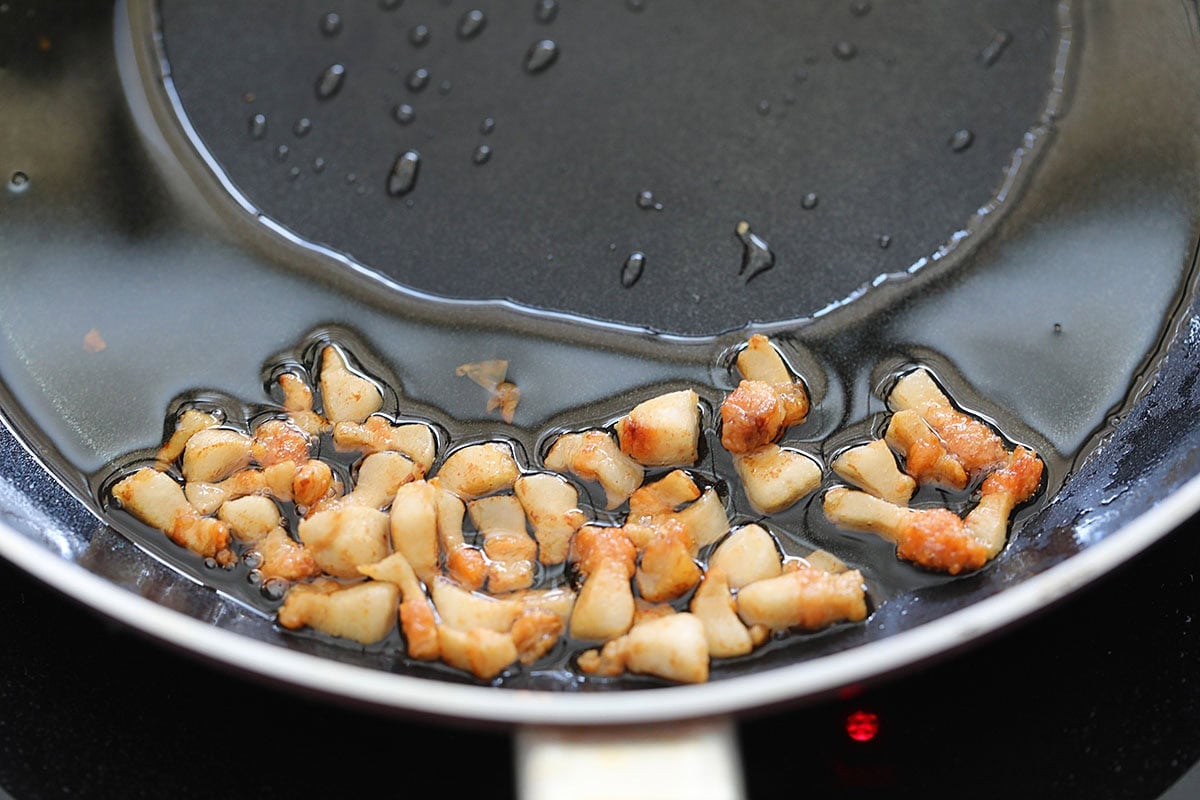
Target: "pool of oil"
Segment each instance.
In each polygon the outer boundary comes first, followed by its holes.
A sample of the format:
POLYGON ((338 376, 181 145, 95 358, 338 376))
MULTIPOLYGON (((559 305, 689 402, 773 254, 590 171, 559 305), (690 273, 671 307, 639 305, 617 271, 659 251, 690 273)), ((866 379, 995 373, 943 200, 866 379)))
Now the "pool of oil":
MULTIPOLYGON (((1021 541, 1023 521, 1053 499, 1147 376, 1186 294, 1200 228, 1200 70, 1196 70, 1196 17, 1188 3, 1140 9, 1094 3, 1046 4, 1070 24, 1069 48, 1044 64, 1043 85, 1063 89, 1037 142, 1016 141, 992 177, 1026 158, 1008 184, 985 183, 990 212, 980 223, 973 201, 959 223, 975 232, 948 250, 934 236, 924 264, 821 311, 792 318, 775 309, 758 324, 703 336, 653 332, 637 317, 615 321, 497 301, 440 299, 399 285, 349 254, 311 242, 249 201, 189 124, 146 19, 128 21, 124 8, 80 3, 73 14, 51 14, 42 5, 11 2, 0 15, 0 96, 6 98, 0 162, 7 185, 0 193, 0 368, 5 418, 58 478, 87 505, 102 514, 100 488, 119 462, 159 444, 168 410, 201 394, 245 413, 267 402, 270 367, 324 337, 343 344, 395 390, 394 413, 435 422, 454 442, 502 437, 533 459, 553 430, 607 422, 641 399, 675 386, 694 386, 711 409, 732 385, 728 354, 753 329, 772 334, 813 391, 814 411, 786 440, 822 460, 876 430, 884 411, 881 390, 904 364, 927 363, 958 401, 1045 456, 1046 494, 1018 517, 1014 537, 1021 541), (456 364, 504 357, 523 396, 511 426, 486 412, 479 388, 454 374, 456 364)), ((904 598, 924 586, 968 597, 976 577, 950 581, 901 564, 883 543, 834 531, 810 502, 769 521, 787 550, 798 553, 821 546, 865 571, 876 611, 868 625, 772 642, 761 655, 714 667, 714 678, 819 654, 900 628, 904 598)), ((270 610, 240 567, 229 573, 209 570, 119 514, 110 520, 147 552, 242 604, 270 610)), ((296 647, 391 669, 446 676, 444 669, 407 664, 391 643, 365 654, 295 635, 296 647)), ((578 688, 562 667, 567 644, 550 661, 504 685, 578 688)), ((579 282, 577 290, 621 298, 623 253, 605 283, 579 282)), ((894 237, 924 212, 896 191, 894 237)), ((717 481, 731 473, 719 447, 710 447, 699 470, 717 481)), ((755 519, 736 487, 719 483, 735 521, 755 519)), ((654 301, 665 308, 690 299, 675 286, 658 286, 654 301)), ((1055 557, 1065 557, 1082 545, 1066 533, 1055 557)), ((735 275, 743 244, 729 225, 735 275)), ((743 286, 764 285, 778 264, 743 286)), ((1005 553, 988 570, 1009 570, 1005 553)), ((392 202, 379 182, 374 201, 392 202)), ((650 291, 644 275, 632 288, 650 291)))

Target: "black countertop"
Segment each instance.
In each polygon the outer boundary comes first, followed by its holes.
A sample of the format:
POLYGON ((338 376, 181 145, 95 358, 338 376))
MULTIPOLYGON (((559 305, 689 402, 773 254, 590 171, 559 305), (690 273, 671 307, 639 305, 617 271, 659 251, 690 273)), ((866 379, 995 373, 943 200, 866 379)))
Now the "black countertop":
MULTIPOLYGON (((759 713, 739 726, 744 767, 751 798, 801 790, 821 796, 951 796, 967 791, 974 797, 1158 798, 1200 760, 1200 642, 1194 621, 1200 614, 1195 565, 1200 564, 1200 519, 1195 519, 1124 567, 1065 603, 967 652, 875 686, 855 698, 759 713), (846 717, 859 709, 878 715, 878 734, 869 742, 853 742, 845 732, 846 717)), ((220 797, 351 796, 393 784, 400 793, 427 790, 505 797, 514 793, 512 738, 505 732, 389 716, 336 704, 230 674, 142 638, 59 596, 8 564, 0 566, 0 786, 19 800, 66 797, 220 797)))

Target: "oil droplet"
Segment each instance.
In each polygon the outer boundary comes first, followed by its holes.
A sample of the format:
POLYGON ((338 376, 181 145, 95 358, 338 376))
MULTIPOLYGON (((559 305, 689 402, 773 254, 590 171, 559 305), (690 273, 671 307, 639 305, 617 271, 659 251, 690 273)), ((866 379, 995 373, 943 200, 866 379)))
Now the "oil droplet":
POLYGON ((392 115, 395 121, 403 125, 411 124, 416 118, 415 109, 410 104, 402 103, 395 106, 393 109, 392 115))
POLYGON ((495 129, 496 124, 494 118, 488 117, 480 123, 480 132, 485 135, 491 134, 495 129))
POLYGON ((330 37, 335 36, 342 30, 342 19, 338 13, 330 12, 322 16, 320 23, 320 31, 325 35, 330 37))
POLYGON ((962 152, 968 149, 974 141, 974 133, 968 129, 960 129, 953 134, 949 141, 949 145, 952 150, 956 152, 962 152))
POLYGON ((416 183, 420 166, 420 154, 414 150, 408 150, 397 158, 387 179, 386 189, 390 196, 402 196, 412 191, 416 183))
POLYGON ((1053 331, 1055 335, 1061 335, 1063 331, 1063 326, 1059 323, 1054 323, 1053 327, 1053 331))
POLYGON ((452 89, 452 84, 450 80, 444 80, 439 83, 438 90, 439 94, 444 96, 449 94, 452 89))
POLYGON ((326 166, 326 162, 324 158, 318 157, 313 160, 312 164, 312 168, 315 173, 319 173, 323 172, 326 166))
POLYGON ((738 274, 743 275, 747 283, 758 275, 772 268, 775 262, 775 256, 765 241, 752 232, 749 223, 741 220, 734 229, 736 234, 743 244, 744 248, 742 263, 738 274))
POLYGON ((534 74, 542 72, 555 62, 559 54, 558 46, 554 41, 547 39, 536 41, 527 51, 524 65, 527 72, 534 74))
POLYGON ((298 179, 301 173, 301 169, 297 166, 293 166, 289 171, 289 179, 294 180, 298 179))
POLYGON ((263 559, 261 553, 251 550, 244 553, 242 560, 250 570, 256 570, 261 566, 263 559))
POLYGON ((853 59, 857 54, 857 47, 851 42, 843 40, 836 43, 832 48, 834 56, 840 60, 848 61, 853 59))
POLYGON ((646 8, 647 0, 626 0, 626 7, 631 11, 638 13, 642 12, 646 8))
POLYGON ((271 601, 278 601, 283 599, 288 587, 288 582, 281 579, 273 577, 265 581, 262 585, 260 589, 261 594, 267 599, 271 601))
POLYGON ((410 73, 406 80, 406 85, 411 91, 418 92, 424 89, 429 83, 431 76, 429 70, 424 68, 417 68, 410 73))
POLYGON ((811 192, 804 195, 801 201, 802 208, 806 210, 811 210, 817 207, 819 202, 819 198, 817 194, 811 192))
POLYGON ((248 122, 249 133, 252 139, 260 140, 266 135, 268 123, 266 116, 260 113, 252 115, 248 122))
POLYGON ((539 0, 535 3, 534 12, 536 21, 545 24, 552 22, 557 15, 559 8, 558 0, 539 0))
POLYGON ((417 47, 421 47, 429 42, 431 34, 429 27, 423 24, 417 24, 410 29, 408 37, 411 44, 417 47))
POLYGON ((850 5, 850 11, 853 16, 858 17, 866 16, 872 9, 871 3, 867 0, 853 0, 850 5))
POLYGON ((17 171, 12 174, 9 183, 9 190, 15 193, 24 192, 29 185, 30 180, 27 174, 21 171, 17 171))
POLYGON ((770 114, 771 109, 771 105, 769 101, 764 98, 757 103, 756 109, 761 116, 766 116, 770 114))
POLYGON ((275 159, 281 162, 286 161, 289 153, 289 149, 287 145, 280 144, 275 151, 275 159))
POLYGON ((317 79, 316 86, 316 93, 318 98, 323 100, 328 99, 337 94, 341 87, 345 76, 345 69, 343 65, 335 63, 326 68, 317 79))
POLYGON ((486 163, 490 160, 492 153, 492 148, 485 144, 480 144, 475 150, 472 157, 472 161, 477 165, 481 165, 486 163))
POLYGON ((1004 51, 1012 41, 1012 37, 1011 33, 1002 30, 996 32, 988 43, 980 53, 979 58, 985 67, 989 67, 995 64, 999 59, 1004 51))
POLYGON ((357 177, 356 173, 350 172, 352 173, 347 173, 346 178, 346 182, 351 185, 357 181, 357 177))
POLYGON ((256 97, 255 93, 251 92, 245 92, 242 97, 244 103, 252 103, 255 101, 256 97))
POLYGON ((379 7, 386 11, 393 11, 401 5, 402 0, 379 0, 379 7))
POLYGON ((637 206, 642 209, 660 211, 664 209, 662 203, 656 202, 653 193, 650 191, 646 190, 641 192, 637 195, 636 202, 637 206))
POLYGON ((628 288, 632 287, 639 280, 643 273, 646 261, 644 253, 637 251, 629 256, 624 263, 621 272, 620 280, 623 287, 628 288))
POLYGON ((473 9, 466 12, 459 20, 457 32, 459 37, 464 40, 469 40, 480 34, 486 25, 487 19, 483 11, 477 9, 473 9))
POLYGON ((892 239, 890 235, 884 234, 878 237, 878 244, 881 249, 887 249, 891 245, 892 239))
POLYGON ((260 570, 256 569, 250 569, 247 574, 247 582, 253 586, 260 586, 262 579, 262 574, 260 570))
POLYGON ((293 132, 296 137, 303 137, 311 131, 312 123, 310 119, 306 118, 300 118, 295 123, 293 127, 293 132))

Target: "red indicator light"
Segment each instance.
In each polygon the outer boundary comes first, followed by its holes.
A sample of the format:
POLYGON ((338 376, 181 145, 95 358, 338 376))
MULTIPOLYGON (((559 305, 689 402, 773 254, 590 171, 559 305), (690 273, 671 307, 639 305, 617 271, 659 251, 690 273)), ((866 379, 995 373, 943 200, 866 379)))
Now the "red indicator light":
POLYGON ((874 713, 859 710, 848 715, 845 722, 845 730, 850 739, 857 742, 866 742, 871 740, 877 735, 879 728, 879 717, 874 713))

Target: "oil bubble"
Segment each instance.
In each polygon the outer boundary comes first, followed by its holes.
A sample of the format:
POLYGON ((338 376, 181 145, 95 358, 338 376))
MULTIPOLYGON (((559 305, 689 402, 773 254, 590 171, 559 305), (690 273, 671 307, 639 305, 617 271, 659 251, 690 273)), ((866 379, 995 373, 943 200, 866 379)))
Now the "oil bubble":
POLYGON ((404 103, 400 103, 393 108, 392 115, 393 119, 400 124, 405 125, 411 124, 416 118, 416 114, 415 109, 411 105, 404 103))
POLYGON ((835 43, 832 49, 834 56, 840 60, 847 61, 854 59, 858 52, 856 44, 845 40, 835 43))
POLYGON ((974 135, 972 131, 964 128, 957 131, 951 136, 948 143, 951 149, 955 152, 962 152, 968 149, 972 144, 974 140, 974 135))
POLYGON ((487 163, 490 159, 492 154, 492 148, 485 144, 480 144, 475 150, 472 157, 473 164, 480 165, 487 163))
POLYGON ((802 208, 806 210, 811 210, 817 207, 819 203, 819 198, 817 194, 811 192, 804 195, 801 201, 802 208))
POLYGON ((298 119, 293 126, 293 132, 296 137, 304 137, 311 131, 312 123, 310 119, 301 117, 303 118, 298 119))
POLYGON ((430 70, 423 68, 417 68, 410 73, 406 80, 406 85, 411 91, 418 92, 423 90, 428 84, 431 78, 430 70))
POLYGON ((412 27, 409 32, 408 37, 411 44, 417 47, 421 47, 429 42, 431 34, 429 27, 423 24, 417 24, 412 27))

